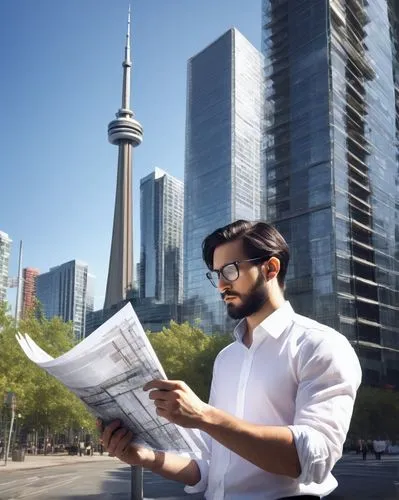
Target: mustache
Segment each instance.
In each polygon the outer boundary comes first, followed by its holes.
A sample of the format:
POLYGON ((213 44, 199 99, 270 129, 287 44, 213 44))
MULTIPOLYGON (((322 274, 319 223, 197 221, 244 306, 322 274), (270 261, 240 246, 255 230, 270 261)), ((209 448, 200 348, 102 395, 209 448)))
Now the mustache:
POLYGON ((241 296, 237 293, 231 292, 225 291, 227 292, 224 292, 220 294, 223 301, 226 297, 239 297, 241 296))

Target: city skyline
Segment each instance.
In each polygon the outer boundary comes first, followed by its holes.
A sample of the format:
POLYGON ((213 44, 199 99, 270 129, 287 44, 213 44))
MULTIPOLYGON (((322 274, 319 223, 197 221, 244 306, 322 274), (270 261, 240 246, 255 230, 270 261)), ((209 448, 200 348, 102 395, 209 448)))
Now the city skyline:
MULTIPOLYGON (((10 276, 17 276, 18 250, 15 241, 24 240, 24 266, 45 269, 72 259, 86 260, 97 277, 96 308, 103 305, 108 264, 114 200, 116 151, 107 141, 106 126, 120 99, 121 78, 120 63, 126 28, 128 1, 103 3, 100 9, 95 1, 80 2, 73 0, 67 3, 43 1, 39 10, 26 1, 2 2, 0 8, 3 70, 7 77, 3 83, 2 104, 4 111, 0 122, 3 144, 0 154, 0 163, 5 183, 5 194, 0 201, 0 228, 14 240, 10 262, 10 276), (31 120, 24 148, 17 147, 14 132, 18 117, 27 112, 31 120), (18 184, 23 204, 14 204, 14 194, 18 184), (61 25, 55 21, 61 16, 64 20, 61 25), (36 219, 34 225, 27 215, 36 219)), ((158 2, 132 3, 133 72, 132 91, 135 112, 144 128, 145 138, 135 157, 135 170, 133 182, 134 214, 134 244, 135 264, 139 256, 139 179, 152 171, 158 165, 179 179, 183 179, 187 60, 233 25, 237 26, 253 44, 260 48, 260 2, 213 2, 206 0, 200 6, 173 1, 166 6, 158 2)), ((8 293, 12 303, 14 290, 8 293)))

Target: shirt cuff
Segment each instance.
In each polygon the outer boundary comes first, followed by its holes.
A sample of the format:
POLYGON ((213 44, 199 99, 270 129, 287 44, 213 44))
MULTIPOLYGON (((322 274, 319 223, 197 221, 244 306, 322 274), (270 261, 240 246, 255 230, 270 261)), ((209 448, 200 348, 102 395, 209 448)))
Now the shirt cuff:
POLYGON ((184 491, 189 494, 193 494, 203 492, 206 490, 207 485, 208 481, 209 465, 209 460, 201 460, 195 459, 200 471, 201 477, 199 481, 195 485, 191 486, 185 486, 184 491))
POLYGON ((331 467, 335 462, 326 443, 325 437, 319 432, 306 425, 293 425, 288 427, 291 431, 293 435, 299 460, 301 467, 301 475, 295 480, 306 485, 314 482, 318 484, 323 482, 331 471, 331 467))

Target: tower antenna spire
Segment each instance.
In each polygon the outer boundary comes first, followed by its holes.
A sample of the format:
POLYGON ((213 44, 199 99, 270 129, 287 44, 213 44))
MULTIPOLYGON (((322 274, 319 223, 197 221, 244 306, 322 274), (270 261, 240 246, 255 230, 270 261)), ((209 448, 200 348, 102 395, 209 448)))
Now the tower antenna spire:
POLYGON ((129 3, 128 12, 127 29, 125 47, 125 55, 124 60, 122 64, 123 68, 123 77, 122 100, 122 105, 120 113, 124 113, 132 116, 133 114, 130 108, 130 93, 131 71, 132 64, 131 57, 130 37, 131 33, 131 9, 129 3))

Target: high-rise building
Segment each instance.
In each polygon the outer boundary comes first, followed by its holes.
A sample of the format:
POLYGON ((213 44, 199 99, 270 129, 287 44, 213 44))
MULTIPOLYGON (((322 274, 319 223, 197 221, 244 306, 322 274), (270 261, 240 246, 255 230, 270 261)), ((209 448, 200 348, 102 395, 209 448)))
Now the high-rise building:
POLYGON ((23 269, 23 275, 22 308, 22 317, 26 316, 29 310, 30 310, 34 307, 36 295, 36 281, 37 277, 40 273, 38 269, 28 267, 23 269))
POLYGON ((188 61, 185 174, 184 268, 184 309, 189 320, 200 319, 203 329, 224 331, 227 325, 225 309, 217 291, 212 289, 205 275, 206 269, 202 259, 202 241, 212 231, 237 219, 258 219, 261 214, 262 179, 261 175, 261 149, 263 108, 263 59, 261 53, 236 29, 230 29, 213 43, 188 61))
POLYGON ((118 146, 118 166, 114 216, 111 249, 104 307, 106 309, 124 301, 133 291, 133 274, 132 197, 132 160, 133 148, 139 145, 142 141, 143 133, 140 123, 134 119, 134 114, 130 107, 130 73, 132 64, 130 57, 130 7, 129 9, 125 51, 125 57, 122 64, 123 70, 122 104, 114 120, 109 123, 108 130, 108 138, 110 143, 118 146))
POLYGON ((141 235, 140 270, 140 298, 153 298, 165 304, 180 304, 183 299, 183 222, 184 188, 183 182, 156 167, 154 172, 141 179, 140 184, 141 235))
POLYGON ((360 1, 356 0, 293 1, 287 0, 263 0, 263 51, 265 59, 265 154, 268 220, 275 223, 287 240, 291 250, 291 260, 287 276, 287 290, 289 298, 298 312, 310 316, 339 330, 355 345, 363 366, 364 381, 369 384, 393 384, 399 387, 398 351, 399 337, 398 252, 398 227, 395 223, 395 205, 398 201, 398 66, 398 2, 391 0, 360 1))
POLYGON ((5 301, 7 297, 7 293, 9 272, 9 262, 10 250, 12 241, 9 237, 5 232, 0 231, 0 304, 5 301))
POLYGON ((62 318, 64 322, 73 321, 73 330, 77 340, 83 339, 85 335, 86 323, 86 315, 93 310, 93 283, 94 277, 88 271, 88 265, 82 262, 74 260, 52 268, 48 272, 40 274, 36 280, 36 295, 38 300, 42 306, 45 317, 49 319, 56 316, 62 318))

